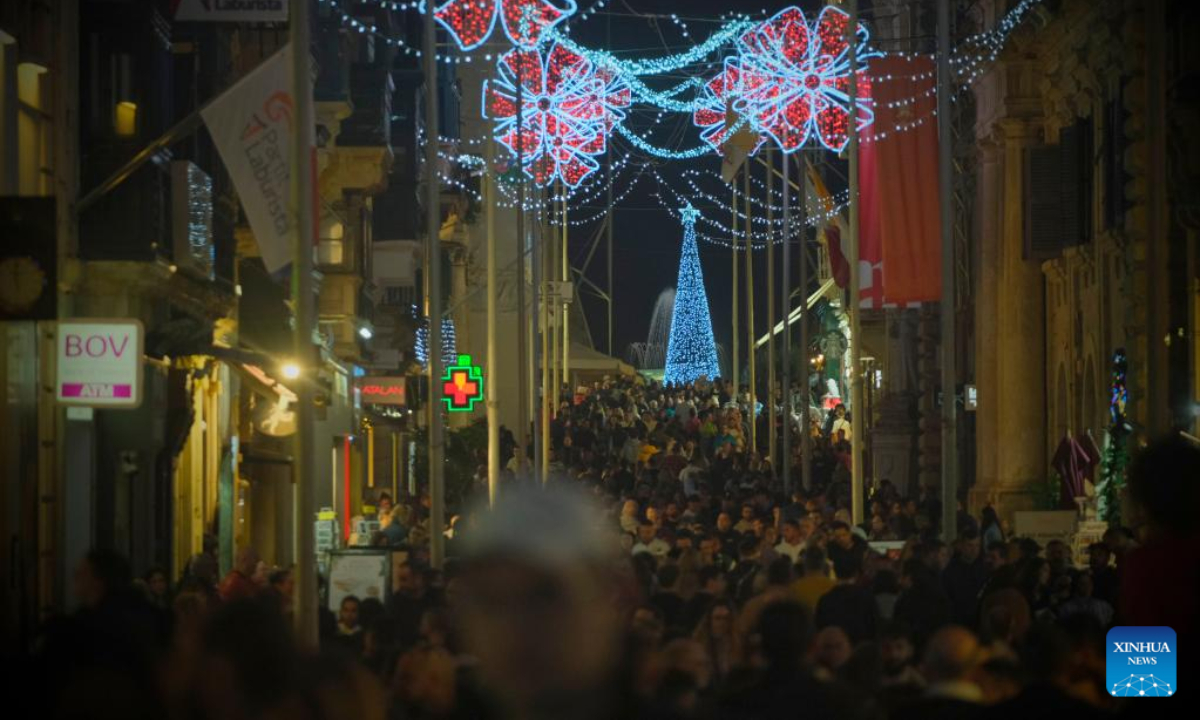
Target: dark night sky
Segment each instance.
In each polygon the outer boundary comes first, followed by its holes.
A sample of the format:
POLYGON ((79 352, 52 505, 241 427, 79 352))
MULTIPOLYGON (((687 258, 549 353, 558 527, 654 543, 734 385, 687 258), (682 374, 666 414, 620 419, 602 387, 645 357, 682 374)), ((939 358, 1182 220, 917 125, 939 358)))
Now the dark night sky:
MULTIPOLYGON (((675 285, 682 231, 678 222, 659 205, 656 181, 649 175, 640 182, 637 189, 617 205, 614 229, 614 355, 623 356, 628 343, 645 340, 654 303, 662 290, 675 285)), ((734 0, 611 0, 604 13, 572 27, 571 35, 586 47, 605 48, 623 57, 655 57, 679 52, 702 41, 720 26, 716 19, 728 11, 758 12, 764 9, 772 11, 797 3, 807 12, 825 4, 807 1, 795 3, 734 0), (678 27, 666 16, 656 21, 632 16, 632 11, 668 15, 675 12, 687 22, 691 37, 685 39, 678 27), (606 41, 607 25, 611 17, 612 42, 606 41)), ((699 248, 717 342, 728 348, 731 332, 731 250, 701 241, 699 248)), ((702 142, 688 115, 675 113, 665 119, 654 137, 670 147, 666 139, 676 135, 675 147, 690 148, 702 142)), ((692 160, 661 161, 658 170, 678 192, 687 188, 678 173, 692 167, 720 171, 720 157, 712 155, 692 160)), ((765 253, 756 252, 755 275, 756 288, 755 317, 758 335, 766 331, 765 253)), ((605 350, 606 322, 603 302, 586 296, 584 301, 594 341, 599 349, 605 350)), ((588 240, 594 235, 595 225, 572 228, 572 258, 577 267, 586 255, 588 240)), ((589 268, 588 277, 602 287, 606 284, 603 246, 589 268)), ((704 215, 728 224, 728 212, 698 198, 693 202, 704 215)), ((708 191, 724 199, 729 191, 718 183, 709 186, 708 191)), ((614 194, 619 194, 628 184, 628 174, 614 183, 614 194)), ((679 82, 681 74, 658 81, 656 88, 679 82)), ((600 208, 572 210, 590 216, 600 208)), ((634 127, 647 127, 646 120, 638 120, 634 114, 634 127)), ((745 327, 739 333, 743 355, 745 346, 745 327)), ((744 316, 744 284, 739 289, 744 316)), ((739 283, 744 282, 744 264, 739 271, 739 283)), ((580 1, 581 9, 591 6, 588 0, 580 1)), ((699 229, 715 233, 712 227, 699 229)), ((627 147, 622 140, 615 146, 627 147)), ((755 176, 764 177, 761 168, 755 176)))

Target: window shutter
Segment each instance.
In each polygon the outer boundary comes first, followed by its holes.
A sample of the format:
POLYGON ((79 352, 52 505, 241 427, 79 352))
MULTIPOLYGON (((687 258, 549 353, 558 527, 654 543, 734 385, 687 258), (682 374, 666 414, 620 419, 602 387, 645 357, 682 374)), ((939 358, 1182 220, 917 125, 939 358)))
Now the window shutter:
POLYGON ((1058 148, 1061 160, 1059 166, 1059 195, 1061 199, 1060 209, 1062 216, 1062 246, 1066 247, 1079 244, 1083 236, 1083 220, 1081 210, 1083 190, 1081 168, 1082 143, 1078 126, 1061 128, 1058 148))
POLYGON ((1049 259, 1060 255, 1063 243, 1063 214, 1061 206, 1061 179, 1060 175, 1061 155, 1059 146, 1035 146, 1026 149, 1025 166, 1024 200, 1025 216, 1025 258, 1035 260, 1049 259))

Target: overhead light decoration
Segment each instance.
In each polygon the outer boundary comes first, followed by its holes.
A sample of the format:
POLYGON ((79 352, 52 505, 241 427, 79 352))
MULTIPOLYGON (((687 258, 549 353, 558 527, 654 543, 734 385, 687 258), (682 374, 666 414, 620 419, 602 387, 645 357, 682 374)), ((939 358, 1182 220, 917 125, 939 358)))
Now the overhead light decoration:
POLYGON ((682 209, 681 216, 684 231, 680 263, 668 343, 664 382, 673 384, 690 383, 701 377, 716 379, 720 374, 717 351, 696 241, 695 224, 698 213, 690 204, 682 209))
POLYGON ((484 117, 496 120, 495 137, 516 157, 520 157, 523 171, 541 187, 559 178, 572 189, 600 166, 594 157, 606 152, 608 135, 615 123, 623 119, 632 99, 628 84, 608 69, 600 66, 557 42, 545 51, 515 49, 501 56, 498 63, 498 77, 484 83, 484 117))
POLYGON ((577 11, 576 0, 450 0, 435 9, 435 18, 450 34, 461 50, 468 51, 478 48, 490 38, 498 22, 508 38, 516 47, 533 48, 539 44, 544 33, 565 20, 577 11))
POLYGON ((474 410, 474 405, 484 397, 484 380, 481 367, 472 363, 470 355, 459 355, 456 362, 448 366, 442 379, 443 385, 443 400, 449 412, 470 412, 474 410))
MULTIPOLYGON (((725 141, 745 122, 729 116, 730 105, 736 97, 741 84, 741 72, 737 62, 727 61, 721 73, 709 80, 704 86, 702 97, 702 105, 693 111, 693 123, 701 129, 701 138, 719 152, 725 141)), ((759 146, 765 138, 760 135, 759 146)))
MULTIPOLYGON (((738 41, 738 57, 727 59, 724 74, 726 81, 736 76, 736 91, 722 90, 733 95, 732 109, 746 118, 755 130, 772 138, 785 153, 793 152, 815 138, 830 151, 841 152, 847 144, 850 131, 850 72, 856 73, 856 128, 860 131, 874 121, 866 61, 881 54, 868 48, 869 32, 859 23, 856 33, 856 67, 851 69, 848 34, 849 15, 838 7, 826 6, 812 25, 807 22, 802 10, 794 6, 785 9, 741 36, 738 41)), ((693 119, 698 123, 713 119, 712 115, 705 114, 693 119)))

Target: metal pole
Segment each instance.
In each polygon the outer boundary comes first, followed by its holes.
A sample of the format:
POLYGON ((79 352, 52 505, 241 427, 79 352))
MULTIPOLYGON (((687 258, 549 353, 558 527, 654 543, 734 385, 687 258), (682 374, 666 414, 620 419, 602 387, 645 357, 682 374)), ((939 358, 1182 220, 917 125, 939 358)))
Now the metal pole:
POLYGON ((851 322, 851 338, 847 354, 847 363, 850 373, 851 396, 852 494, 852 520, 855 525, 863 523, 863 460, 861 452, 863 423, 861 373, 858 365, 861 352, 859 254, 859 160, 857 102, 857 46, 858 0, 849 0, 849 20, 848 26, 850 71, 848 88, 850 115, 849 142, 849 178, 850 256, 848 260, 850 267, 850 298, 848 310, 851 322))
POLYGON ((435 19, 432 11, 424 14, 424 35, 423 52, 425 83, 426 199, 426 253, 428 258, 429 278, 426 284, 429 323, 428 344, 429 401, 431 410, 429 427, 430 511, 430 559, 433 567, 440 569, 444 560, 444 420, 441 407, 442 343, 441 253, 439 234, 441 220, 440 205, 440 187, 437 175, 439 126, 435 19))
MULTIPOLYGON (((607 276, 608 282, 607 295, 607 327, 608 335, 607 350, 609 355, 613 357, 613 315, 614 295, 613 252, 614 209, 613 205, 611 143, 606 145, 606 170, 607 174, 606 203, 607 213, 605 230, 606 234, 607 254, 607 276)), ((607 40, 606 47, 611 47, 611 14, 606 17, 606 34, 607 40)))
POLYGON ((518 379, 517 426, 515 431, 517 467, 523 472, 526 468, 529 427, 529 411, 532 406, 529 395, 532 384, 532 371, 528 362, 532 354, 529 346, 531 330, 529 326, 530 313, 527 307, 526 274, 527 241, 525 219, 525 184, 523 136, 523 84, 522 73, 523 63, 517 63, 517 70, 517 164, 518 180, 517 184, 516 233, 518 245, 516 279, 516 311, 518 342, 518 379))
MULTIPOLYGON (((547 316, 550 321, 547 358, 549 379, 544 390, 548 409, 546 417, 547 422, 556 415, 557 391, 560 376, 559 357, 559 345, 561 337, 561 319, 558 313, 556 282, 558 278, 558 233, 553 231, 553 222, 559 211, 559 198, 555 196, 554 184, 547 190, 550 197, 544 225, 545 250, 547 263, 546 276, 546 299, 550 303, 547 308, 547 316)), ((563 191, 560 182, 559 192, 563 191)))
POLYGON ((799 341, 801 362, 800 367, 800 391, 801 403, 800 444, 802 457, 801 474, 803 487, 807 489, 812 487, 812 441, 810 428, 809 409, 811 402, 810 378, 812 373, 810 357, 810 343, 808 314, 810 309, 809 302, 810 271, 809 252, 807 240, 807 210, 808 190, 807 161, 804 151, 800 152, 798 193, 801 201, 799 205, 799 283, 802 308, 800 319, 799 341))
POLYGON ((489 506, 494 506, 497 496, 500 471, 499 407, 497 383, 500 377, 497 347, 497 305, 498 301, 497 254, 495 230, 495 204, 496 200, 494 170, 495 147, 491 123, 488 123, 488 136, 484 146, 485 166, 483 176, 485 199, 485 222, 487 249, 487 269, 486 273, 487 291, 486 307, 487 319, 486 339, 487 345, 487 356, 486 409, 488 436, 488 492, 489 506))
POLYGON ((732 341, 731 345, 732 399, 735 404, 740 402, 739 391, 739 318, 738 297, 739 293, 738 280, 738 251, 737 192, 736 175, 731 183, 731 224, 730 231, 732 254, 732 341))
POLYGON ((938 0, 938 118, 940 217, 942 246, 941 261, 941 297, 942 425, 941 429, 942 451, 942 531, 945 542, 953 542, 957 533, 957 485, 958 479, 956 386, 955 257, 952 196, 954 179, 952 162, 951 109, 952 76, 949 62, 950 52, 950 0, 938 0))
POLYGON ((309 455, 315 447, 313 393, 318 369, 312 337, 315 321, 312 281, 313 246, 315 237, 313 200, 314 193, 312 132, 315 126, 311 76, 310 3, 306 0, 292 0, 289 29, 292 58, 293 99, 296 119, 290 163, 291 216, 295 218, 291 288, 295 317, 293 344, 294 360, 301 369, 301 380, 293 385, 296 395, 296 429, 293 440, 294 505, 295 509, 294 526, 296 575, 295 611, 294 620, 298 642, 307 647, 316 647, 318 643, 318 597, 314 530, 315 514, 315 484, 309 455))
POLYGON ((747 319, 746 326, 747 338, 749 389, 749 452, 757 451, 757 421, 756 412, 757 400, 754 323, 754 285, 753 266, 750 180, 751 165, 748 157, 743 166, 743 194, 744 218, 746 278, 746 297, 747 319))
MULTIPOLYGON (((567 385, 567 393, 573 396, 573 392, 570 386, 570 305, 565 301, 561 303, 562 317, 562 354, 560 384, 555 388, 556 406, 563 383, 567 385)), ((561 211, 561 226, 562 238, 561 257, 562 265, 561 270, 563 283, 570 282, 568 206, 568 200, 564 184, 561 211)))
POLYGON ((778 419, 775 395, 776 379, 775 354, 776 350, 774 332, 776 311, 774 249, 774 216, 771 191, 773 184, 773 149, 769 146, 766 151, 767 169, 765 181, 765 188, 767 227, 766 237, 767 241, 766 253, 767 261, 767 309, 769 333, 767 347, 767 366, 768 378, 766 395, 768 399, 768 456, 771 461, 773 471, 778 477, 777 438, 776 424, 778 419))
MULTIPOLYGON (((790 159, 787 153, 781 153, 783 169, 782 186, 783 219, 782 274, 782 285, 780 294, 782 303, 783 333, 781 348, 782 391, 783 399, 782 471, 784 489, 790 499, 793 490, 791 473, 792 405, 790 338, 791 286, 791 267, 790 252, 791 240, 790 195, 791 185, 789 175, 790 159)), ((772 326, 772 338, 774 334, 774 326, 772 326)))
POLYGON ((534 271, 534 307, 536 314, 536 321, 534 337, 534 361, 532 365, 536 373, 540 368, 540 382, 535 379, 535 387, 534 400, 536 408, 534 435, 535 453, 535 477, 542 483, 546 482, 548 446, 548 426, 546 418, 547 385, 549 381, 549 365, 547 322, 547 299, 545 291, 545 245, 543 235, 545 228, 546 197, 543 192, 540 198, 541 204, 537 227, 534 236, 533 263, 534 271))

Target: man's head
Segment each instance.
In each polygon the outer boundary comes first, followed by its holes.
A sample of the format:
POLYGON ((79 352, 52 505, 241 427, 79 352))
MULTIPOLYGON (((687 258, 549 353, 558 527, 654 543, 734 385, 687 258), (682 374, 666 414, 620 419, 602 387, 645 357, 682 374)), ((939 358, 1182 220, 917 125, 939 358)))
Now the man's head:
POLYGON ((255 548, 247 546, 240 549, 237 554, 235 559, 234 568, 240 573, 248 577, 253 576, 257 568, 260 558, 255 548))
POLYGON ((748 504, 744 504, 741 508, 741 519, 747 521, 753 520, 754 515, 754 509, 752 505, 748 504))
POLYGON ((393 579, 393 588, 401 596, 412 598, 419 598, 423 596, 426 589, 425 575, 422 568, 416 566, 410 562, 396 567, 393 579))
POLYGON ((961 561, 967 563, 973 563, 979 558, 981 551, 981 542, 977 531, 972 528, 966 528, 959 536, 956 542, 956 553, 961 561))
POLYGON ((646 520, 639 524, 637 532, 639 542, 646 545, 650 544, 655 539, 656 533, 656 528, 654 524, 648 520, 646 520))
POLYGON ((1045 548, 1045 553, 1046 559, 1055 573, 1059 573, 1065 570, 1070 564, 1070 552, 1068 547, 1064 541, 1057 539, 1052 539, 1047 544, 1045 548))
POLYGON ((121 594, 132 585, 132 574, 128 563, 122 555, 110 550, 91 550, 78 565, 75 572, 75 591, 82 606, 87 607, 96 607, 106 599, 121 594))
POLYGON ((723 533, 729 531, 732 526, 732 520, 728 513, 723 512, 718 515, 716 525, 718 531, 723 533))
POLYGON ((794 520, 786 520, 782 526, 783 541, 792 546, 798 545, 801 541, 801 532, 799 523, 794 520))
POLYGON ((912 661, 914 650, 913 644, 908 632, 901 624, 891 624, 884 627, 880 634, 879 646, 882 663, 886 672, 893 675, 899 672, 912 661))
POLYGON ((929 684, 966 681, 976 666, 982 660, 979 644, 974 634, 965 628, 958 626, 946 626, 934 633, 928 641, 922 661, 922 674, 929 684))
POLYGON ((850 659, 852 652, 852 647, 849 639, 844 630, 837 626, 829 626, 819 631, 814 639, 812 649, 812 659, 815 664, 834 673, 850 659))
POLYGON ((339 608, 338 622, 342 627, 352 630, 358 628, 359 624, 359 614, 360 602, 358 598, 352 595, 344 597, 339 608))
POLYGON ((853 545, 853 536, 850 528, 847 523, 840 521, 835 521, 831 526, 833 540, 836 544, 844 549, 850 549, 853 545))
POLYGON ((1102 542, 1095 542, 1088 546, 1089 560, 1089 567, 1094 572, 1099 571, 1109 566, 1112 554, 1108 546, 1102 542))
POLYGON ((393 506, 391 496, 385 492, 380 495, 377 505, 378 518, 382 518, 390 513, 393 506))
POLYGON ((295 582, 293 572, 289 569, 280 569, 271 573, 269 580, 270 586, 276 591, 286 598, 291 598, 294 591, 295 582))

